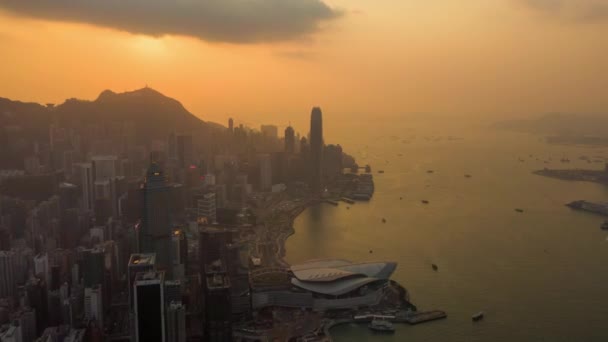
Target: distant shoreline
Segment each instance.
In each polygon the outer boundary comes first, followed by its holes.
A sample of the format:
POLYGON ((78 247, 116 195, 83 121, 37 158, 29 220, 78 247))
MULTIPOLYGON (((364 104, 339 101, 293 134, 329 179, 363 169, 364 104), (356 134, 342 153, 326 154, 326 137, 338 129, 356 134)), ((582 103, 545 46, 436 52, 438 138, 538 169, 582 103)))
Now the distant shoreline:
POLYGON ((537 170, 532 172, 533 174, 546 177, 564 180, 569 181, 579 181, 592 182, 604 185, 608 185, 608 171, 602 170, 569 169, 545 169, 541 170, 537 170))

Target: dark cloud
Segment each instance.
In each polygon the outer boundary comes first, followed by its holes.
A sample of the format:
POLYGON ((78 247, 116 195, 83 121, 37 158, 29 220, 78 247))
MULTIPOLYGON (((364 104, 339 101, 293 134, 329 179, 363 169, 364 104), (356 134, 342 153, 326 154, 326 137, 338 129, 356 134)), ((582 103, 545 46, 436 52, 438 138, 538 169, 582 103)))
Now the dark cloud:
POLYGON ((196 37, 203 40, 238 43, 289 40, 305 36, 317 30, 321 22, 339 17, 341 12, 331 8, 321 0, 0 0, 0 8, 24 16, 44 19, 88 23, 135 33, 155 36, 172 35, 182 35, 196 37))
POLYGON ((608 0, 515 0, 521 3, 532 9, 561 18, 566 20, 582 22, 597 22, 604 21, 608 22, 608 0))

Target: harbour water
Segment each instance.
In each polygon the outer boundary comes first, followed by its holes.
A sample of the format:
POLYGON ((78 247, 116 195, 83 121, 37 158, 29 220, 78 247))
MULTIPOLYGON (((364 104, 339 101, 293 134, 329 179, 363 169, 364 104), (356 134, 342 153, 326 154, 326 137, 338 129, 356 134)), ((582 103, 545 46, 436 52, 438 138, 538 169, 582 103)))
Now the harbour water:
POLYGON ((603 217, 568 209, 564 204, 576 199, 608 202, 608 187, 593 183, 570 182, 533 175, 531 171, 543 168, 604 168, 603 164, 586 162, 578 159, 580 155, 608 157, 608 149, 549 145, 536 136, 494 130, 479 126, 464 127, 383 124, 383 122, 326 124, 326 143, 339 142, 360 161, 372 164, 377 193, 370 202, 335 206, 323 204, 307 209, 295 221, 295 233, 286 242, 287 259, 290 263, 321 258, 342 258, 356 261, 373 260, 397 261, 399 265, 393 278, 408 288, 413 302, 422 310, 442 309, 448 312, 448 319, 415 326, 396 325, 396 334, 389 336, 375 335, 364 326, 346 325, 331 329, 335 341, 608 341, 608 234, 600 229, 603 217), (485 320, 475 323, 471 322, 471 315, 479 311, 485 311, 485 320), (572 161, 568 165, 559 161, 564 155, 572 161), (438 272, 432 269, 431 264, 437 264, 438 272))

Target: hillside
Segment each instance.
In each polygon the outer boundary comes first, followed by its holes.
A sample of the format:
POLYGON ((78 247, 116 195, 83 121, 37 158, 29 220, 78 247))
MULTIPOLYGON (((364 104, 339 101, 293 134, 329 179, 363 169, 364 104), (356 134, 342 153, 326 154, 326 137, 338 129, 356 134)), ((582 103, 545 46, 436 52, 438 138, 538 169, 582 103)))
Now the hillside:
POLYGON ((0 168, 22 167, 24 153, 32 148, 34 142, 49 143, 49 124, 56 121, 60 127, 80 129, 87 126, 115 123, 130 123, 134 128, 136 142, 147 144, 156 139, 165 140, 170 132, 193 134, 200 141, 211 139, 213 135, 221 129, 221 125, 201 120, 188 111, 179 101, 168 97, 148 87, 134 91, 121 93, 105 90, 94 100, 68 99, 63 103, 53 107, 34 103, 25 103, 0 97, 0 144, 7 147, 0 150, 0 168))
POLYGON ((123 93, 115 93, 109 90, 105 90, 93 101, 74 99, 68 99, 63 103, 52 108, 33 103, 26 103, 0 98, 0 126, 20 126, 26 139, 48 141, 48 129, 50 122, 55 121, 63 127, 78 127, 87 125, 114 122, 131 122, 136 128, 138 141, 150 141, 150 139, 165 139, 170 131, 182 132, 199 133, 222 127, 217 124, 203 121, 192 114, 178 101, 168 97, 150 88, 145 88, 123 93))

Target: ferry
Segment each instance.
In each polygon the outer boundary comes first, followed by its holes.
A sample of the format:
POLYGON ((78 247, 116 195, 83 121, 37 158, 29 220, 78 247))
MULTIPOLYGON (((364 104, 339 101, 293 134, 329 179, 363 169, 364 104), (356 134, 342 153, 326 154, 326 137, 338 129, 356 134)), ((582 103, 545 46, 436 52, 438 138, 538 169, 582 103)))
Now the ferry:
POLYGON ((482 319, 483 319, 484 315, 483 311, 481 311, 473 315, 472 316, 472 321, 478 321, 482 319))
POLYGON ((371 330, 378 332, 386 332, 391 333, 395 331, 394 327, 392 323, 386 320, 377 319, 373 319, 370 324, 369 322, 368 328, 371 330))

